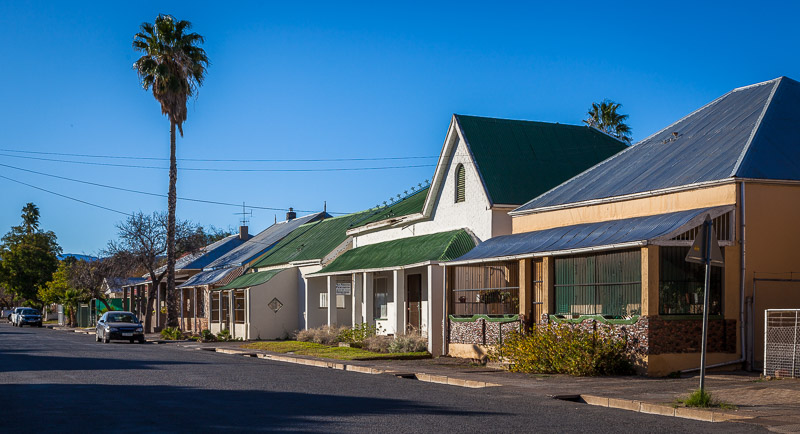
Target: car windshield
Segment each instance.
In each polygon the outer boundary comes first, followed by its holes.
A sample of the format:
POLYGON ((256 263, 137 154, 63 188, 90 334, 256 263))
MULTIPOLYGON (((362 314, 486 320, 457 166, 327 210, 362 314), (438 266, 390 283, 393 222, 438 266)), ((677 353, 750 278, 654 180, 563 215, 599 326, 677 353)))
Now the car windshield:
POLYGON ((38 315, 39 313, 37 310, 33 309, 25 309, 21 311, 21 314, 26 315, 38 315))
POLYGON ((126 313, 128 314, 114 314, 108 315, 107 322, 125 323, 138 323, 136 317, 132 314, 126 313))

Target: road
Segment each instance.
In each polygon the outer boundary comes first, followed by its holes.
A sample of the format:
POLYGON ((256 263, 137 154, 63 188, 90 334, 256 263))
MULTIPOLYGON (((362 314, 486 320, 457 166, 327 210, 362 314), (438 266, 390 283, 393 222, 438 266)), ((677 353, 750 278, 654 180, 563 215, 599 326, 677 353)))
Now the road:
POLYGON ((0 322, 0 432, 15 432, 47 430, 93 432, 268 431, 336 432, 573 432, 590 430, 594 433, 647 432, 753 432, 756 426, 731 423, 706 423, 630 412, 556 400, 511 387, 473 389, 422 382, 385 375, 369 375, 186 349, 170 344, 95 343, 94 336, 35 328, 16 328, 0 322))

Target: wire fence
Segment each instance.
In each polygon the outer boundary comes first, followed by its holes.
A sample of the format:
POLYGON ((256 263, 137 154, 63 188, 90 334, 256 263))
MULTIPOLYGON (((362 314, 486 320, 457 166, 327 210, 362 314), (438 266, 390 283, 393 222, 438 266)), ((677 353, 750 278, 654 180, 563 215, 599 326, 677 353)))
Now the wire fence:
POLYGON ((764 365, 763 376, 800 378, 800 309, 766 309, 765 314, 764 365))

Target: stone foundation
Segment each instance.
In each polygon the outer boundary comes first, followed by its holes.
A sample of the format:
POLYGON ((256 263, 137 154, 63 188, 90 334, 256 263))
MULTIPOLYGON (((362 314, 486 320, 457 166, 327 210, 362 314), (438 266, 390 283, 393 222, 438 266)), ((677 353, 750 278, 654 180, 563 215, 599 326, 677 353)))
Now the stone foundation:
POLYGON ((518 331, 521 325, 521 321, 501 322, 488 321, 483 318, 479 318, 473 321, 464 322, 449 320, 449 343, 456 344, 489 345, 495 345, 500 341, 501 337, 506 335, 512 331, 518 331))

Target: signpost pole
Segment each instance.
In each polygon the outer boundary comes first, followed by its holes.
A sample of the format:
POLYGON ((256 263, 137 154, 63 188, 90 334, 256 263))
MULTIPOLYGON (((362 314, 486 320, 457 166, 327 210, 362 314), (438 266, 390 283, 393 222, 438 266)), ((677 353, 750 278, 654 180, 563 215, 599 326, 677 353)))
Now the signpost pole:
POLYGON ((708 319, 710 300, 710 292, 711 244, 712 233, 711 229, 712 221, 708 218, 704 223, 705 243, 703 256, 705 264, 704 302, 703 311, 702 337, 701 348, 700 377, 700 390, 701 396, 704 392, 705 382, 706 354, 707 350, 708 319))

